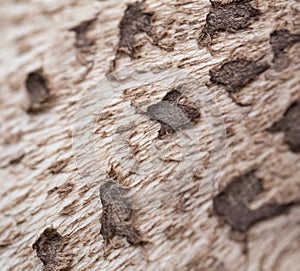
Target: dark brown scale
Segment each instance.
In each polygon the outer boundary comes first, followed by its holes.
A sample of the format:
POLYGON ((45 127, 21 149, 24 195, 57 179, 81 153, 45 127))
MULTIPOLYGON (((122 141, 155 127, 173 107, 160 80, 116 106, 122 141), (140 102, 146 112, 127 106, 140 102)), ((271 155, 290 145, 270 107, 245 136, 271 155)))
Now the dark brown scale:
POLYGON ((103 208, 103 212, 101 220, 101 230, 100 232, 103 237, 105 241, 110 241, 114 236, 118 236, 125 237, 130 244, 135 245, 143 243, 139 231, 132 225, 133 221, 133 210, 132 205, 127 196, 129 189, 123 187, 112 181, 108 181, 100 187, 100 197, 103 208))
POLYGON ((267 204, 257 209, 253 210, 249 209, 248 205, 253 200, 255 196, 263 192, 263 187, 262 180, 256 177, 255 172, 253 171, 241 176, 234 178, 230 184, 214 198, 213 203, 214 212, 219 215, 225 218, 226 221, 232 228, 243 232, 249 229, 249 227, 262 220, 282 213, 299 203, 292 202, 285 204, 279 204, 275 203, 267 204))
POLYGON ((284 141, 289 147, 292 152, 299 153, 300 151, 300 104, 299 102, 295 102, 287 109, 282 119, 275 123, 269 130, 271 132, 284 132, 284 141))
POLYGON ((166 94, 162 101, 155 104, 149 106, 146 113, 150 118, 150 119, 158 121, 161 125, 161 128, 159 132, 159 136, 170 134, 177 130, 180 130, 188 128, 200 117, 200 113, 198 109, 187 102, 188 98, 177 90, 172 90, 166 94))
POLYGON ((300 34, 295 34, 289 33, 291 32, 286 29, 281 29, 273 31, 270 35, 270 43, 272 47, 275 59, 276 58, 283 54, 284 54, 285 50, 290 47, 294 44, 298 42, 300 42, 300 34))
POLYGON ((69 270, 71 264, 72 258, 72 254, 68 254, 64 252, 64 248, 67 242, 65 238, 59 234, 55 228, 51 227, 45 229, 38 239, 33 245, 33 249, 37 251, 37 256, 42 262, 44 266, 43 271, 63 270, 69 270))
POLYGON ((139 33, 146 32, 150 37, 152 34, 152 17, 154 14, 154 12, 146 12, 144 9, 144 4, 145 0, 140 2, 136 2, 133 4, 129 4, 119 25, 119 33, 120 37, 118 47, 118 52, 123 52, 127 54, 132 58, 135 58, 136 54, 135 35, 139 33))
POLYGON ((214 69, 209 71, 210 79, 211 82, 217 83, 225 86, 226 90, 230 92, 235 92, 252 80, 258 75, 263 72, 269 68, 269 64, 257 64, 254 60, 241 59, 239 58, 235 60, 229 61, 224 64, 218 69, 214 70, 214 69))
POLYGON ((186 113, 182 110, 182 108, 186 108, 186 112, 187 111, 189 110, 185 107, 179 107, 169 102, 165 102, 163 101, 156 104, 152 105, 147 108, 147 114, 152 120, 156 120, 165 124, 169 125, 172 129, 176 130, 183 129, 188 127, 190 123, 190 119, 186 113))
POLYGON ((94 41, 88 39, 87 36, 87 32, 90 27, 96 20, 96 18, 95 18, 88 20, 84 21, 77 26, 74 27, 69 30, 75 32, 76 36, 76 40, 75 45, 76 48, 82 48, 90 46, 94 44, 94 41))
POLYGON ((167 93, 163 99, 161 100, 163 101, 174 102, 174 103, 178 102, 181 97, 182 97, 182 93, 174 89, 174 90, 171 91, 167 93))
POLYGON ((43 101, 49 96, 50 90, 47 85, 47 81, 40 71, 37 71, 29 73, 25 83, 26 89, 30 99, 31 106, 32 106, 43 101))
POLYGON ((214 1, 211 1, 212 9, 209 13, 206 18, 206 23, 203 29, 200 37, 200 41, 205 39, 208 36, 212 38, 217 32, 224 31, 235 32, 235 31, 247 28, 252 22, 259 14, 259 10, 255 8, 250 4, 251 0, 238 0, 227 3, 222 3, 214 1))

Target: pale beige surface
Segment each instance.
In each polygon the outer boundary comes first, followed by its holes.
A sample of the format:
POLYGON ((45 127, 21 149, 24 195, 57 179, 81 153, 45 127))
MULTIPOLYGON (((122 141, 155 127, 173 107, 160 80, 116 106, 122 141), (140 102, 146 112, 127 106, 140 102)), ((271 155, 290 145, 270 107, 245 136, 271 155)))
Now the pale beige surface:
MULTIPOLYGON (((263 13, 250 29, 231 34, 219 34, 212 48, 218 52, 212 57, 205 48, 200 49, 196 41, 210 6, 209 1, 148 0, 148 9, 156 11, 155 25, 168 25, 165 44, 174 43, 174 51, 166 52, 150 44, 143 34, 139 38, 144 45, 140 50, 140 59, 132 61, 126 56, 119 60, 117 72, 129 66, 143 71, 155 66, 175 68, 172 86, 183 81, 176 78, 188 73, 199 81, 201 91, 194 92, 208 117, 202 119, 190 136, 198 135, 196 143, 188 139, 188 133, 181 138, 169 135, 163 142, 155 138, 160 125, 135 112, 160 100, 168 90, 154 85, 132 88, 118 94, 114 106, 109 92, 99 91, 114 54, 118 40, 118 25, 126 5, 125 1, 33 1, 2 1, 0 14, 1 34, 0 151, 1 196, 0 201, 0 270, 42 270, 42 265, 31 246, 46 227, 53 225, 61 234, 70 236, 68 248, 74 255, 71 270, 265 270, 296 271, 300 265, 300 210, 297 206, 287 213, 254 225, 248 232, 248 255, 242 254, 243 244, 212 211, 212 197, 235 176, 257 167, 257 174, 264 179, 265 192, 257 197, 254 207, 273 201, 284 202, 300 199, 300 156, 290 152, 283 142, 282 134, 270 134, 265 129, 280 118, 290 103, 300 98, 299 79, 300 59, 299 54, 300 44, 293 45, 288 54, 290 61, 286 69, 276 72, 272 67, 237 94, 237 100, 251 106, 243 107, 234 104, 223 87, 209 84, 208 70, 228 57, 245 55, 257 59, 263 56, 271 64, 272 54, 268 39, 271 31, 280 26, 299 32, 299 1, 255 1, 263 13), (136 223, 146 240, 151 241, 143 248, 126 246, 119 249, 105 248, 100 231, 101 204, 99 197, 99 188, 111 166, 115 167, 120 183, 134 187, 143 194, 137 201, 140 206, 136 213, 136 223), (44 111, 33 115, 27 114, 24 81, 29 71, 42 67, 49 80, 53 96, 44 111), (85 78, 85 68, 77 60, 73 33, 67 30, 83 21, 92 18, 99 14, 96 22, 87 35, 97 42, 93 68, 85 78), (72 147, 75 123, 80 123, 80 131, 92 131, 97 161, 92 157, 81 157, 80 152, 72 147), (101 116, 97 122, 81 124, 76 112, 88 112, 95 108, 94 117, 101 116), (213 125, 220 137, 222 147, 215 156, 211 156, 214 148, 209 125, 213 125), (216 172, 216 185, 206 192, 200 190, 204 175, 206 181, 213 181, 216 172), (88 110, 79 110, 81 102, 94 90, 96 99, 89 100, 88 110), (70 182, 73 190, 62 193, 47 191, 70 182), (151 187, 155 187, 163 197, 148 205, 147 196, 153 196, 151 187), (57 161, 66 161, 68 165, 56 174, 50 172, 57 161), (180 163, 183 142, 188 144, 185 163, 180 163), (9 161, 26 154, 19 164, 10 165, 9 161), (209 117, 217 108, 216 123, 210 124, 209 117), (225 127, 233 132, 233 136, 223 139, 225 127), (91 177, 81 178, 76 166, 91 177), (197 168, 196 177, 189 178, 191 170, 197 168), (107 111, 100 109, 103 103, 108 105, 107 111), (174 180, 170 185, 165 185, 166 179, 174 180), (72 209, 63 209, 72 202, 72 209), (134 174, 135 169, 142 175, 134 174), (223 165, 220 171, 220 160, 223 165)), ((75 141, 80 150, 85 142, 75 141)))

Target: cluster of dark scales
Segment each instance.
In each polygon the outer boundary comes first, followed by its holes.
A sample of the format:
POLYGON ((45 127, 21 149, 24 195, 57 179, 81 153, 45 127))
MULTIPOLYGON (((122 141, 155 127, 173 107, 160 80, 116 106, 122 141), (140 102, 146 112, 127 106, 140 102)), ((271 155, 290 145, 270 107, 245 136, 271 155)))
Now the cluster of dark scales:
MULTIPOLYGON (((216 214, 224 218, 227 223, 235 230, 246 232, 251 226, 260 221, 285 212, 298 203, 292 202, 284 204, 272 203, 264 205, 256 209, 250 209, 249 205, 257 195, 264 192, 263 180, 257 177, 255 170, 234 178, 213 200, 213 208, 216 214)), ((134 225, 134 210, 129 195, 129 189, 113 181, 108 181, 100 186, 100 198, 103 210, 101 221, 101 234, 107 243, 115 237, 123 237, 132 245, 138 245, 144 243, 139 231, 134 225)), ((259 16, 260 11, 251 5, 252 0, 236 0, 226 3, 210 0, 212 7, 206 18, 206 22, 199 38, 199 43, 207 43, 219 32, 233 32, 247 28, 259 16)), ((160 137, 173 132, 191 127, 200 117, 200 113, 196 106, 182 93, 176 89, 172 89, 161 101, 148 107, 146 114, 150 119, 158 122, 161 126, 159 133, 160 137)), ((145 0, 128 5, 119 24, 119 40, 116 54, 125 53, 132 59, 137 58, 137 51, 136 34, 145 33, 152 38, 152 42, 157 45, 157 39, 154 34, 152 23, 154 12, 146 11, 144 6, 145 0)), ((211 82, 223 85, 228 92, 232 93, 236 92, 260 74, 267 70, 271 66, 266 63, 260 64, 254 60, 243 58, 238 58, 231 60, 227 60, 219 67, 209 71, 211 82)), ((63 258, 63 251, 67 241, 53 227, 46 229, 32 246, 36 251, 46 270, 67 270, 71 262, 70 258, 63 258)), ((286 111, 283 117, 270 128, 270 132, 284 132, 284 141, 289 147, 292 152, 300 153, 300 102, 294 102, 286 111)), ((46 77, 40 69, 29 73, 25 82, 26 90, 30 99, 30 107, 41 103, 49 96, 50 90, 46 77)), ((300 34, 293 34, 286 29, 277 29, 270 34, 270 43, 274 55, 274 59, 283 56, 288 48, 300 41, 300 34)), ((75 48, 83 50, 95 43, 86 37, 87 29, 97 20, 92 18, 69 30, 75 32, 76 36, 75 48)), ((11 163, 17 163, 17 159, 11 163)))

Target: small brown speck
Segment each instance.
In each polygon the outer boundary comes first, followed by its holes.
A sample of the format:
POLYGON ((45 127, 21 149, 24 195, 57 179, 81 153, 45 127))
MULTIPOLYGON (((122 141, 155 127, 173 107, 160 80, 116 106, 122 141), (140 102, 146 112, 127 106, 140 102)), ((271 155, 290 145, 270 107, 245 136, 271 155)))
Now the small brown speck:
POLYGON ((53 174, 57 174, 61 172, 67 165, 69 161, 67 160, 57 160, 59 161, 55 161, 49 168, 49 171, 53 174))
POLYGON ((75 200, 73 201, 69 204, 63 207, 63 208, 59 213, 59 215, 64 216, 69 216, 73 215, 77 212, 78 204, 77 206, 78 200, 75 200))
POLYGON ((66 196, 72 192, 75 186, 75 184, 74 183, 69 181, 65 183, 60 186, 56 186, 50 190, 48 191, 48 195, 50 195, 54 193, 55 192, 59 195, 60 199, 64 199, 66 196))

